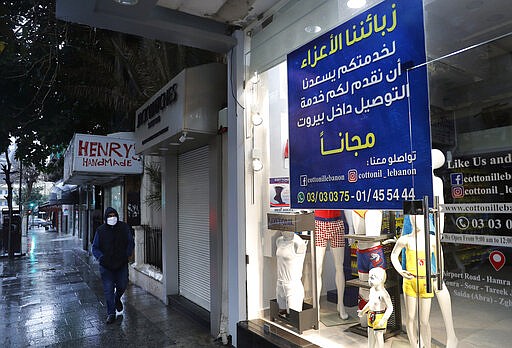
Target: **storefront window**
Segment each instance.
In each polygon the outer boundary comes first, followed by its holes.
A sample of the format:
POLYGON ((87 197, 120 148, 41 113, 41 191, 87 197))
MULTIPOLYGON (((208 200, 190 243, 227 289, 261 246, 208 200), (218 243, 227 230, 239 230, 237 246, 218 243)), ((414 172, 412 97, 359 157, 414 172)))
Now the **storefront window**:
POLYGON ((121 221, 124 221, 123 202, 123 192, 122 185, 116 185, 118 186, 113 186, 109 188, 105 188, 104 193, 105 191, 105 207, 111 207, 117 210, 121 221))
MULTIPOLYGON (((430 131, 434 174, 433 178, 434 194, 440 198, 440 214, 434 230, 441 238, 441 245, 434 244, 434 261, 441 261, 432 274, 443 271, 432 284, 434 295, 429 301, 420 300, 419 313, 428 309, 428 330, 420 319, 407 327, 406 298, 400 285, 397 303, 401 328, 398 334, 385 336, 390 340, 407 343, 408 338, 404 331, 418 329, 423 339, 430 337, 432 343, 449 347, 464 346, 490 347, 507 345, 507 324, 510 320, 512 273, 509 268, 512 257, 512 129, 511 104, 512 88, 512 26, 505 16, 512 11, 511 4, 505 0, 494 1, 492 6, 482 1, 457 1, 425 0, 423 4, 427 61, 428 84, 430 131)), ((289 162, 294 148, 289 148, 288 127, 288 96, 286 55, 326 31, 314 34, 304 32, 304 24, 321 18, 326 30, 341 24, 361 11, 348 13, 341 10, 342 1, 325 1, 314 8, 308 8, 304 1, 294 1, 280 10, 268 27, 251 35, 251 49, 247 55, 246 151, 248 159, 258 158, 263 164, 261 171, 247 170, 247 253, 251 259, 248 265, 248 319, 261 318, 270 320, 270 303, 276 296, 278 265, 276 240, 281 234, 268 228, 268 213, 289 213, 289 162)), ((336 304, 336 256, 332 249, 327 247, 321 282, 310 286, 320 286, 319 327, 296 333, 321 346, 333 344, 366 344, 366 337, 347 329, 359 323, 356 311, 358 291, 346 286, 345 303, 349 316, 348 320, 341 319, 336 304)), ((410 217, 404 218, 403 210, 387 210, 382 213, 381 234, 388 239, 401 237, 410 217)), ((346 240, 344 270, 347 281, 357 277, 357 262, 353 240, 346 240)), ((388 279, 401 283, 402 279, 392 265, 388 264, 388 279)), ((315 266, 304 263, 304 270, 314 271, 315 266)), ((408 77, 413 80, 417 77, 412 68, 408 77)), ((380 2, 376 1, 367 5, 366 9, 380 2)))

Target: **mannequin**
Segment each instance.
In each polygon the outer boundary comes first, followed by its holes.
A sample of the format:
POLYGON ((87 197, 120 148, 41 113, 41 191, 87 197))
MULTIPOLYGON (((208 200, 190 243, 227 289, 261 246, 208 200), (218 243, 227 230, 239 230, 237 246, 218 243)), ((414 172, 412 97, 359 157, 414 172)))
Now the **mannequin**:
MULTIPOLYGON (((419 296, 419 309, 420 333, 425 348, 431 348, 431 331, 429 322, 429 318, 431 305, 431 299, 435 294, 426 292, 426 266, 434 267, 434 264, 426 265, 425 258, 425 244, 423 215, 411 215, 412 233, 407 235, 402 235, 397 241, 391 253, 391 260, 394 267, 399 274, 404 278, 403 289, 407 311, 406 324, 408 338, 411 347, 416 347, 418 344, 418 337, 415 327, 415 318, 417 314, 418 298, 419 296), (403 269, 399 258, 403 248, 406 252, 406 269, 403 269)), ((436 242, 435 237, 429 234, 430 250, 435 253, 436 242)), ((432 269, 432 274, 436 273, 435 269, 432 269)))
MULTIPOLYGON (((368 242, 358 241, 357 259, 359 280, 367 283, 370 269, 377 267, 386 268, 385 257, 380 242, 368 242)), ((382 216, 382 211, 378 210, 352 210, 350 211, 345 211, 345 216, 350 216, 347 220, 351 222, 351 226, 354 234, 358 235, 373 236, 378 236, 381 234, 382 216)), ((359 295, 358 308, 361 309, 366 305, 369 297, 369 290, 361 287, 359 287, 359 295)), ((360 320, 361 327, 367 327, 367 321, 365 320, 360 320)))
POLYGON ((293 232, 282 231, 281 236, 277 238, 276 242, 277 248, 276 252, 277 262, 277 278, 276 293, 277 301, 281 313, 285 313, 289 314, 291 309, 298 312, 302 311, 304 295, 304 287, 301 281, 305 256, 308 242, 303 240, 293 232))
MULTIPOLYGON (((458 344, 458 340, 454 329, 450 294, 444 282, 442 284, 442 289, 439 291, 437 284, 438 279, 435 279, 433 283, 433 287, 435 295, 439 303, 446 331, 447 339, 446 348, 456 348, 458 344)), ((432 172, 433 178, 433 194, 439 198, 439 204, 444 204, 443 185, 443 181, 432 172)), ((439 149, 432 149, 432 170, 440 168, 445 164, 445 156, 439 149)), ((439 230, 442 236, 444 229, 444 213, 440 213, 440 223, 439 230)), ((407 228, 405 219, 404 222, 404 227, 403 234, 409 234, 411 229, 407 228)), ((439 256, 442 263, 444 259, 442 248, 439 252, 439 256)), ((431 220, 431 232, 435 231, 432 219, 431 220)))
POLYGON ((367 317, 368 329, 368 348, 384 348, 384 335, 387 325, 387 321, 390 317, 393 311, 393 306, 391 298, 384 285, 386 280, 386 270, 380 267, 374 267, 369 272, 369 277, 368 281, 370 286, 369 300, 363 308, 358 311, 358 315, 361 319, 365 313, 368 313, 367 317))
MULTIPOLYGON (((453 322, 451 302, 451 297, 444 281, 442 284, 442 289, 438 291, 437 280, 434 284, 435 294, 440 306, 441 311, 446 330, 447 340, 446 348, 456 348, 458 344, 458 340, 455 334, 453 322)), ((433 172, 433 195, 439 197, 439 204, 444 204, 443 185, 442 179, 436 176, 433 172)), ((432 149, 432 164, 433 170, 440 168, 445 164, 445 156, 439 149, 432 149)), ((441 234, 441 238, 444 231, 444 213, 440 213, 440 223, 439 230, 441 234)), ((439 250, 439 256, 442 263, 444 260, 443 249, 439 250)))
POLYGON ((337 310, 340 318, 344 320, 349 319, 343 302, 345 289, 345 279, 343 267, 344 263, 344 248, 345 244, 344 225, 341 215, 341 211, 337 210, 315 210, 315 245, 317 269, 317 294, 318 300, 320 299, 322 284, 322 277, 323 263, 327 246, 327 242, 330 241, 331 250, 333 255, 336 272, 335 280, 337 289, 337 310))

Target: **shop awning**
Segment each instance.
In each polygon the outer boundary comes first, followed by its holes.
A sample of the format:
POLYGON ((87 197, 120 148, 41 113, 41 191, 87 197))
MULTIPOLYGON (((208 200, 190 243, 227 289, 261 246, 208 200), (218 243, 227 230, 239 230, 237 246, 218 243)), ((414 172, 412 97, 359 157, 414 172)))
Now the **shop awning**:
POLYGON ((101 185, 118 180, 121 177, 132 174, 141 174, 143 171, 142 157, 135 154, 135 141, 131 139, 134 133, 118 133, 113 135, 105 136, 82 134, 75 134, 66 151, 64 159, 64 177, 63 181, 65 184, 84 185, 88 184, 101 185))
POLYGON ((43 210, 50 207, 55 206, 66 204, 72 205, 73 204, 78 204, 79 195, 78 192, 78 186, 65 184, 62 181, 55 184, 50 191, 49 198, 50 200, 39 206, 39 210, 43 210))

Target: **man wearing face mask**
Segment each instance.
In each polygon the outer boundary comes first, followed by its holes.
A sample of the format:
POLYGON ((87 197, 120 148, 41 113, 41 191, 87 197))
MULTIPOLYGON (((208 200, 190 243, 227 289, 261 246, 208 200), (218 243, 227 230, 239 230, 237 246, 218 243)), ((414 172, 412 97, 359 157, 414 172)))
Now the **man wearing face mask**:
POLYGON ((124 222, 120 221, 118 213, 114 208, 108 207, 105 211, 105 223, 98 227, 95 234, 92 246, 92 252, 94 256, 99 262, 99 266, 107 308, 107 316, 106 323, 110 324, 114 322, 116 318, 116 311, 123 311, 123 305, 121 298, 128 284, 128 259, 132 253, 134 248, 134 241, 130 226, 124 222))

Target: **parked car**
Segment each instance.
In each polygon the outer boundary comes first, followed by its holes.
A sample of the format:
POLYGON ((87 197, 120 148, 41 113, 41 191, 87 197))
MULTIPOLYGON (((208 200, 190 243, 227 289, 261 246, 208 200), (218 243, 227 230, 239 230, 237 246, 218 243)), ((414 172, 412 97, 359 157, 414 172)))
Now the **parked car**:
POLYGON ((44 227, 48 227, 51 226, 52 222, 41 218, 34 217, 36 218, 29 219, 30 223, 30 226, 44 227))

